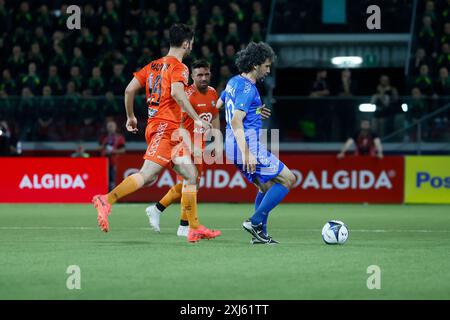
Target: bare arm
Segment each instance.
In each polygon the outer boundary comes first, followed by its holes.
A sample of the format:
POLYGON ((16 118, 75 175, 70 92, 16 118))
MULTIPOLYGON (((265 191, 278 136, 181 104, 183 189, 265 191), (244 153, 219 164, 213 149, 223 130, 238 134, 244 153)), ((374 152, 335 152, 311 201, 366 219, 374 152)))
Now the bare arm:
POLYGON ((235 110, 233 117, 231 121, 231 125, 236 141, 241 152, 243 161, 244 169, 250 173, 254 173, 256 169, 256 159, 254 155, 250 151, 246 142, 244 131, 243 122, 244 117, 245 119, 246 113, 241 110, 235 110))
POLYGON ((216 116, 215 115, 211 122, 212 124, 212 128, 218 130, 220 130, 220 121, 218 113, 216 116))
POLYGON ((383 150, 380 138, 375 138, 374 141, 375 147, 377 151, 377 155, 379 158, 383 158, 383 150))
POLYGON ((126 127, 129 132, 135 133, 138 131, 137 126, 137 120, 134 114, 134 100, 137 93, 142 87, 139 81, 135 78, 133 78, 128 85, 125 90, 124 100, 127 118, 126 127))
POLYGON ((224 101, 219 97, 216 103, 216 108, 220 110, 224 107, 224 101))
POLYGON ((339 158, 343 158, 345 155, 345 154, 352 145, 354 142, 355 141, 351 138, 348 138, 340 152, 337 157, 339 158))

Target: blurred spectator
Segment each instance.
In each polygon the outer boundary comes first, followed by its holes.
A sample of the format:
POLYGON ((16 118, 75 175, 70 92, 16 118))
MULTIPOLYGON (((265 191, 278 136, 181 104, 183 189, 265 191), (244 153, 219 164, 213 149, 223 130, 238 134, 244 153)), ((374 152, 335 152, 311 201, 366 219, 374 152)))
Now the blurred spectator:
POLYGON ((50 87, 52 93, 56 95, 59 95, 63 93, 63 84, 61 79, 59 75, 58 74, 58 69, 55 65, 51 65, 49 68, 47 80, 45 84, 45 85, 50 87))
POLYGON ((166 28, 170 28, 171 25, 180 22, 180 18, 177 11, 177 6, 175 2, 170 2, 168 6, 168 12, 164 19, 164 24, 166 28))
POLYGON ((25 60, 22 53, 21 47, 17 45, 13 47, 12 52, 12 56, 8 59, 7 64, 12 73, 13 77, 18 77, 21 73, 25 72, 25 60))
POLYGON ((34 37, 33 36, 33 41, 38 44, 39 44, 40 50, 43 55, 47 57, 50 52, 50 50, 49 41, 44 32, 44 29, 40 24, 37 28, 36 26, 34 37))
POLYGON ((158 12, 156 12, 154 8, 150 8, 146 11, 144 11, 140 22, 141 30, 156 30, 158 29, 160 25, 160 21, 158 12))
POLYGON ((84 80, 80 72, 80 68, 77 66, 72 66, 70 69, 70 76, 69 81, 74 83, 75 87, 75 91, 81 93, 84 88, 84 80))
POLYGON ((20 125, 20 133, 19 140, 32 140, 35 136, 35 125, 37 118, 37 110, 34 98, 32 91, 27 86, 22 89, 20 102, 15 110, 15 120, 17 118, 20 125))
POLYGON ((441 50, 441 54, 437 57, 436 61, 436 65, 438 68, 445 67, 450 68, 450 44, 446 43, 445 42, 442 46, 441 50))
POLYGON ((431 58, 426 55, 426 52, 424 48, 418 48, 415 54, 413 59, 412 72, 413 75, 416 76, 420 73, 420 67, 422 64, 426 64, 431 67, 432 63, 432 62, 431 58))
POLYGON ((119 154, 125 154, 125 139, 123 135, 117 133, 117 125, 115 121, 109 120, 106 124, 107 133, 100 141, 101 147, 102 145, 101 155, 109 158, 109 182, 110 190, 114 188, 115 180, 117 156, 119 154))
POLYGON ((338 88, 338 96, 345 96, 343 97, 353 96, 355 91, 356 84, 352 81, 351 76, 351 71, 348 69, 346 69, 341 72, 341 77, 340 82, 338 88))
POLYGON ((104 115, 108 117, 109 116, 118 116, 122 110, 122 109, 117 102, 117 101, 114 95, 111 91, 109 91, 105 94, 104 105, 104 115))
POLYGON ((109 85, 109 87, 115 95, 123 95, 123 93, 127 84, 127 82, 124 76, 123 77, 123 72, 124 66, 121 64, 115 64, 114 67, 113 71, 113 75, 110 80, 109 85))
POLYGON ((120 26, 119 16, 115 9, 114 2, 111 0, 107 0, 105 3, 105 10, 103 14, 101 16, 101 20, 102 24, 106 26, 110 31, 115 32, 119 30, 120 26))
POLYGON ((328 88, 327 79, 327 71, 325 70, 319 70, 316 75, 316 80, 314 81, 310 95, 312 97, 325 97, 330 95, 330 92, 328 88))
POLYGON ((225 55, 223 55, 221 61, 221 65, 227 65, 232 71, 233 74, 237 73, 237 69, 235 65, 235 59, 236 51, 233 45, 230 44, 226 46, 225 51, 225 55))
POLYGON ((252 10, 253 8, 251 21, 253 22, 264 23, 265 19, 265 17, 262 10, 262 6, 260 2, 258 1, 254 1, 252 5, 252 10))
POLYGON ((421 91, 423 93, 428 96, 432 95, 433 91, 433 83, 432 79, 429 74, 429 67, 425 64, 420 67, 420 72, 419 76, 415 78, 414 82, 414 86, 418 87, 421 91))
POLYGON ((355 144, 355 150, 354 154, 358 156, 376 156, 379 158, 383 158, 383 150, 380 138, 379 138, 378 134, 371 130, 370 124, 370 120, 362 120, 360 124, 360 129, 351 137, 349 137, 343 146, 340 153, 336 156, 340 159, 344 158, 345 154, 352 145, 355 144))
POLYGON ((437 22, 437 16, 435 10, 435 5, 434 1, 428 0, 426 3, 425 7, 424 16, 429 16, 431 19, 433 23, 433 24, 437 22))
POLYGON ((222 28, 223 28, 225 24, 225 20, 221 10, 220 6, 216 5, 214 5, 212 9, 211 16, 209 23, 214 27, 217 27, 217 31, 222 32, 222 28))
POLYGON ((228 25, 228 33, 225 38, 224 40, 224 44, 227 45, 233 45, 234 48, 239 48, 241 44, 237 23, 233 22, 230 22, 228 25))
POLYGON ((261 33, 261 27, 259 23, 257 22, 253 22, 251 26, 251 33, 249 41, 251 42, 255 42, 257 43, 263 41, 263 37, 261 33))
POLYGON ((234 1, 229 3, 229 7, 231 10, 230 21, 232 21, 240 24, 244 22, 245 16, 245 15, 244 11, 240 8, 239 4, 234 1))
POLYGON ((85 89, 87 90, 83 90, 81 103, 79 113, 80 115, 77 124, 81 124, 81 128, 79 130, 79 138, 85 140, 91 139, 98 134, 99 126, 96 124, 103 120, 100 119, 103 116, 102 111, 97 107, 96 100, 93 98, 89 89, 85 89))
POLYGON ((213 66, 214 64, 214 56, 211 52, 209 47, 206 45, 202 45, 201 48, 201 53, 200 58, 206 61, 211 65, 213 66))
POLYGON ((194 30, 197 30, 197 26, 199 23, 199 16, 198 9, 196 5, 191 5, 190 8, 190 14, 187 24, 192 26, 194 30))
POLYGON ((97 18, 96 13, 92 4, 87 3, 83 8, 83 11, 81 16, 82 20, 81 24, 83 28, 86 28, 90 30, 95 30, 98 26, 99 22, 98 16, 97 18))
POLYGON ((142 49, 142 53, 138 60, 138 65, 145 65, 149 63, 153 58, 152 51, 147 47, 146 47, 142 49))
POLYGON ((436 34, 432 26, 432 21, 431 17, 427 16, 424 16, 422 22, 423 24, 421 30, 420 29, 418 40, 419 38, 419 45, 425 49, 428 55, 430 55, 435 54, 437 46, 437 43, 436 34))
POLYGON ((101 71, 99 67, 94 67, 92 70, 92 77, 89 79, 88 84, 88 88, 91 91, 93 95, 100 95, 104 93, 104 91, 105 87, 103 78, 101 76, 101 71))
POLYGON ((448 22, 444 24, 444 33, 441 38, 440 44, 443 45, 445 43, 450 44, 450 22, 448 22))
POLYGON ((395 108, 398 101, 398 92, 396 88, 390 84, 390 78, 386 75, 381 75, 376 94, 372 96, 371 103, 376 105, 375 117, 376 119, 375 123, 378 127, 377 131, 382 135, 383 135, 393 129, 393 116, 396 112, 395 108))
POLYGON ((206 45, 214 51, 217 51, 218 41, 217 35, 214 32, 214 25, 212 24, 207 24, 205 27, 205 31, 203 35, 203 39, 202 44, 205 45, 206 45))
POLYGON ((442 11, 442 15, 443 21, 448 22, 450 22, 450 0, 447 0, 443 7, 442 11))
POLYGON ((104 25, 100 27, 100 33, 98 37, 97 38, 96 45, 100 53, 103 53, 113 49, 114 47, 113 39, 111 35, 110 29, 106 26, 104 26, 104 25))
POLYGON ((408 112, 408 119, 415 121, 426 115, 427 109, 427 107, 426 100, 421 91, 419 87, 413 87, 411 91, 411 94, 412 100, 409 107, 408 112))
POLYGON ((55 108, 55 102, 53 97, 52 99, 52 90, 50 86, 44 86, 42 96, 39 100, 38 114, 37 125, 37 141, 45 141, 50 140, 50 134, 51 126, 54 120, 55 108))
POLYGON ((28 55, 28 62, 31 63, 31 62, 35 64, 38 71, 40 72, 44 71, 42 70, 45 61, 40 49, 40 47, 38 43, 33 43, 31 46, 31 50, 28 55))
POLYGON ((14 134, 9 127, 7 122, 4 120, 0 120, 0 156, 13 156, 18 154, 18 142, 14 134))
POLYGON ((83 54, 82 50, 78 47, 74 47, 73 52, 73 57, 70 63, 71 67, 76 66, 80 68, 80 70, 86 70, 87 66, 87 62, 83 55, 83 54))
POLYGON ((21 26, 22 27, 27 30, 31 29, 33 25, 33 16, 30 12, 30 7, 28 2, 24 1, 20 3, 19 11, 16 13, 15 18, 15 25, 21 26))
POLYGON ((232 76, 232 74, 228 65, 222 65, 220 68, 220 72, 218 84, 217 83, 216 89, 219 94, 224 90, 228 81, 232 76))
POLYGON ((24 87, 28 87, 31 91, 34 94, 38 94, 40 90, 41 82, 40 78, 39 77, 36 73, 36 64, 31 62, 28 66, 28 72, 27 74, 22 76, 20 82, 23 88, 24 87))
POLYGON ((446 67, 442 67, 439 71, 439 76, 435 83, 435 87, 434 91, 437 96, 450 96, 450 83, 449 72, 447 68, 446 67))
POLYGON ((4 91, 9 95, 15 95, 18 93, 17 88, 16 82, 14 80, 11 76, 9 69, 5 69, 2 73, 2 80, 0 83, 0 91, 4 91))
POLYGON ((58 70, 63 70, 67 68, 68 60, 61 46, 57 45, 56 44, 53 48, 54 52, 53 58, 50 63, 57 66, 58 70))
POLYGON ((25 30, 22 26, 19 26, 14 30, 11 41, 14 46, 19 46, 23 49, 28 48, 31 40, 30 36, 30 32, 25 30))
POLYGON ((82 143, 82 141, 80 141, 79 140, 78 145, 75 150, 71 155, 71 157, 76 158, 89 158, 90 156, 90 154, 86 152, 85 153, 85 149, 82 143))
POLYGON ((76 41, 76 45, 79 46, 84 54, 89 57, 96 56, 96 48, 95 39, 91 32, 89 28, 82 27, 81 31, 81 35, 76 41))
POLYGON ((35 30, 42 28, 46 30, 50 30, 52 28, 53 24, 52 18, 49 13, 48 6, 44 4, 39 7, 38 12, 36 19, 36 26, 40 26, 35 30))
MULTIPOLYGON (((416 122, 421 118, 426 115, 428 107, 427 100, 418 87, 413 87, 411 91, 411 99, 408 110, 406 118, 406 125, 410 125, 416 122)), ((428 121, 422 122, 422 134, 421 139, 428 137, 428 121)), ((409 132, 409 136, 406 136, 405 139, 415 141, 418 137, 416 136, 416 132, 417 131, 413 130, 409 132)))

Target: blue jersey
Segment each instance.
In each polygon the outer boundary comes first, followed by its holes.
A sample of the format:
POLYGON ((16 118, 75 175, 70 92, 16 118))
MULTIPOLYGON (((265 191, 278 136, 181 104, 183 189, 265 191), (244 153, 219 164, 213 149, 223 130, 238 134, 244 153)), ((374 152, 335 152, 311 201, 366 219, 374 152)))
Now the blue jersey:
POLYGON ((224 101, 225 107, 226 122, 227 124, 226 128, 231 130, 231 123, 235 110, 243 110, 246 114, 243 123, 244 131, 251 129, 258 131, 262 128, 262 123, 260 111, 262 104, 260 96, 255 84, 248 79, 239 75, 237 75, 230 79, 227 84, 226 88, 221 95, 221 100, 224 101))
POLYGON ((225 141, 226 151, 226 158, 237 166, 249 181, 253 182, 256 178, 260 183, 265 183, 279 175, 285 165, 266 149, 265 145, 261 143, 262 124, 261 113, 262 102, 258 91, 255 84, 248 79, 239 75, 230 79, 227 84, 226 88, 222 93, 220 98, 225 103, 225 112, 227 125, 226 128, 226 137, 225 141), (236 110, 243 110, 246 114, 243 120, 245 138, 250 151, 257 159, 256 172, 252 174, 245 172, 242 164, 243 162, 241 153, 237 145, 231 126, 232 119, 236 110))

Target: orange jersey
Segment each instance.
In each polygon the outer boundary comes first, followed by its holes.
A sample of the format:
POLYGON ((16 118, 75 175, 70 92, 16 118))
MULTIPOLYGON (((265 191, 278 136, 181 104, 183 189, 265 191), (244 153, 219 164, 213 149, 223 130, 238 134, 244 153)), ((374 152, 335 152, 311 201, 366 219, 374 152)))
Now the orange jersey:
POLYGON ((167 121, 179 126, 181 119, 181 108, 171 96, 171 84, 177 82, 181 82, 186 86, 188 85, 189 73, 189 68, 174 57, 170 56, 166 56, 156 60, 152 61, 140 70, 132 74, 146 89, 146 100, 148 107, 148 123, 154 120, 167 121))
MULTIPOLYGON (((191 104, 199 117, 208 122, 211 123, 212 119, 218 114, 218 109, 216 108, 216 104, 218 97, 216 90, 212 87, 208 87, 207 92, 203 94, 199 91, 197 89, 194 84, 185 89, 185 91, 187 96, 191 104)), ((194 139, 194 123, 193 119, 188 116, 187 113, 183 112, 183 128, 189 131, 191 135, 191 139, 194 139)), ((204 147, 204 142, 202 143, 203 147, 204 147)))

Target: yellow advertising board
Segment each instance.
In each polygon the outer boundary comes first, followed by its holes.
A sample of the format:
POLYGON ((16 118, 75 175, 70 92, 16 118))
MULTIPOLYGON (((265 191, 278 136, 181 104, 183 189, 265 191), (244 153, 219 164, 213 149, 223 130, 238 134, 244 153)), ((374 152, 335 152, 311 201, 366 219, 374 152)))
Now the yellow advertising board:
POLYGON ((450 203, 450 156, 406 156, 405 161, 405 203, 450 203))

